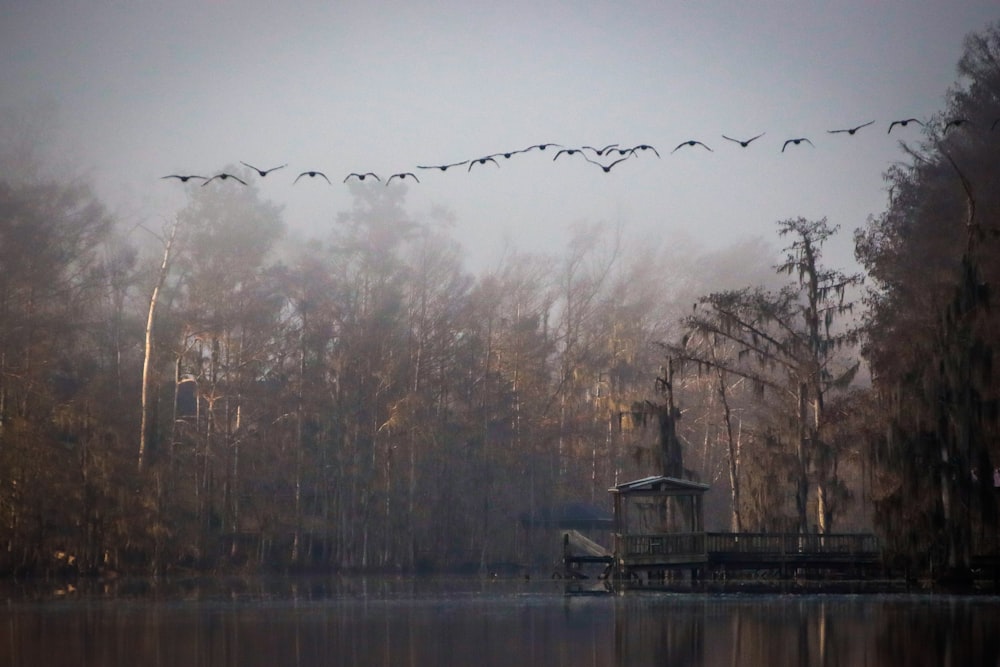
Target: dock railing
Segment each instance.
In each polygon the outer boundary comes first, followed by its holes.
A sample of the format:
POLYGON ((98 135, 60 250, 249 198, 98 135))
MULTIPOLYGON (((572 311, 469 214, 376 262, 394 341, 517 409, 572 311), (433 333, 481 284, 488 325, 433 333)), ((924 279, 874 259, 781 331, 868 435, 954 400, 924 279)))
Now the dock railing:
POLYGON ((624 549, 619 553, 626 558, 660 556, 673 556, 704 555, 706 551, 706 534, 701 532, 693 533, 647 534, 630 534, 622 537, 624 549))
POLYGON ((787 533, 706 533, 706 547, 708 552, 759 554, 769 553, 776 554, 869 554, 881 552, 878 540, 874 534, 809 534, 787 533))

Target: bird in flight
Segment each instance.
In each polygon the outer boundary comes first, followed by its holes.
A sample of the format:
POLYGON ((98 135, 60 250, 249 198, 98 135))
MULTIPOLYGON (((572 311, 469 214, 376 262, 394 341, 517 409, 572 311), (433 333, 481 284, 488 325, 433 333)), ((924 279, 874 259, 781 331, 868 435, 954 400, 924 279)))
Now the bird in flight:
POLYGON ((231 174, 225 173, 221 173, 213 176, 205 181, 202 185, 202 188, 209 183, 216 179, 222 180, 226 180, 230 178, 240 183, 246 187, 247 183, 238 177, 231 174))
POLYGON ((814 148, 816 148, 815 144, 804 137, 800 137, 797 139, 788 139, 785 143, 781 145, 781 152, 784 153, 786 148, 788 148, 788 144, 794 144, 797 146, 803 142, 805 142, 814 148))
POLYGON ((763 136, 766 133, 761 133, 751 138, 743 140, 730 137, 726 135, 722 135, 723 138, 728 140, 740 144, 744 148, 748 147, 750 143, 763 136))
POLYGON ((197 175, 184 175, 173 174, 161 177, 161 179, 166 179, 175 178, 184 183, 188 182, 191 179, 196 179, 207 180, 206 177, 201 176, 197 175))
POLYGON ((543 151, 550 147, 557 147, 562 148, 562 146, 558 144, 552 143, 542 143, 527 147, 519 152, 525 152, 529 151, 533 149, 537 149, 543 151))
POLYGON ((828 130, 828 133, 834 134, 839 133, 846 133, 850 135, 854 135, 858 130, 868 126, 874 124, 874 120, 851 128, 843 129, 832 130, 828 130))
POLYGON ((924 125, 921 121, 915 118, 908 118, 891 122, 887 134, 891 132, 894 127, 898 125, 902 127, 906 127, 910 123, 912 122, 922 126, 924 125))
POLYGON ((483 165, 487 162, 491 162, 498 167, 500 166, 492 156, 485 156, 480 158, 474 159, 470 161, 467 171, 471 171, 472 167, 478 164, 483 165))
POLYGON ((369 176, 373 178, 377 181, 381 180, 376 174, 372 172, 360 173, 352 172, 345 177, 343 181, 345 183, 351 178, 353 177, 360 181, 364 181, 369 176))
POLYGON ((506 159, 510 159, 512 155, 524 152, 528 149, 523 150, 519 150, 502 152, 492 154, 486 157, 498 157, 502 156, 506 159))
POLYGON ((620 144, 615 143, 607 145, 602 148, 597 148, 589 146, 582 146, 583 149, 587 149, 592 151, 598 156, 602 156, 608 151, 612 149, 616 149, 620 144))
POLYGON ((606 165, 591 159, 584 154, 584 158, 589 162, 598 166, 602 168, 605 173, 609 173, 612 168, 616 165, 629 159, 633 155, 629 155, 625 157, 622 157, 606 165))
POLYGON ((579 154, 583 155, 582 149, 578 148, 572 148, 570 149, 563 149, 558 151, 553 158, 553 162, 554 161, 563 154, 572 155, 579 153, 579 154))
POLYGON ((789 144, 798 145, 803 142, 808 143, 809 145, 815 147, 809 139, 804 137, 800 137, 786 140, 783 145, 781 153, 782 151, 783 153, 789 144))
POLYGON ((1000 118, 996 118, 991 125, 990 131, 993 131, 1000 122, 1000 118))
POLYGON ((715 152, 712 149, 702 142, 697 140, 687 140, 677 145, 671 152, 671 154, 675 152, 681 148, 687 146, 692 146, 699 145, 711 152, 715 152))
POLYGON ((310 171, 305 171, 299 174, 293 182, 293 185, 299 181, 303 176, 309 176, 310 178, 314 178, 318 175, 328 182, 328 184, 332 184, 327 176, 321 171, 312 170, 310 171))
POLYGON ((464 161, 449 164, 439 165, 418 165, 417 168, 422 169, 438 169, 444 171, 452 167, 466 165, 470 160, 462 160, 464 161))
POLYGON ((285 164, 267 169, 261 169, 242 161, 240 163, 247 167, 252 169, 258 173, 260 177, 265 177, 271 172, 287 167, 287 164, 285 164))
POLYGON ((419 179, 411 172, 394 173, 387 179, 386 184, 387 185, 395 178, 399 178, 400 180, 404 180, 408 177, 419 183, 419 179))
POLYGON ((956 118, 947 122, 942 131, 946 133, 951 127, 959 128, 967 124, 971 124, 967 118, 956 118))
POLYGON ((622 149, 618 148, 616 149, 620 155, 624 155, 627 153, 635 156, 635 151, 644 151, 651 150, 660 159, 660 155, 658 152, 653 146, 646 144, 640 144, 627 149, 622 149))

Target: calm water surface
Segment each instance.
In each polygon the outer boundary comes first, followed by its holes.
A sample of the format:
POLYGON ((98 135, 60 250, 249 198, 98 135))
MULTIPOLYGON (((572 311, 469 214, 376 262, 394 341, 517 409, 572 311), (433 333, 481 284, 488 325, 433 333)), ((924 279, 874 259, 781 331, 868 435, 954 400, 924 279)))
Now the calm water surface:
POLYGON ((6 585, 0 588, 0 666, 33 667, 54 665, 235 666, 490 666, 567 667, 653 665, 771 666, 782 665, 870 666, 973 665, 1000 666, 1000 597, 927 594, 831 594, 630 592, 623 594, 568 594, 563 582, 464 579, 364 579, 197 580, 165 583, 117 582, 112 586, 6 585))

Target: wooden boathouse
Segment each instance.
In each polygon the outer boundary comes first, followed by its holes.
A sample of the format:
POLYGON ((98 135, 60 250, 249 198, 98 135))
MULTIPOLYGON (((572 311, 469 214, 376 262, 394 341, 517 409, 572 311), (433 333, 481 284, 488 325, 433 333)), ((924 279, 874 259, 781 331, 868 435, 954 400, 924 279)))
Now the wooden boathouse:
POLYGON ((666 476, 652 476, 614 486, 610 489, 614 507, 613 550, 615 575, 630 578, 643 572, 647 574, 660 573, 667 569, 703 568, 708 561, 703 520, 703 495, 710 488, 707 484, 666 476))

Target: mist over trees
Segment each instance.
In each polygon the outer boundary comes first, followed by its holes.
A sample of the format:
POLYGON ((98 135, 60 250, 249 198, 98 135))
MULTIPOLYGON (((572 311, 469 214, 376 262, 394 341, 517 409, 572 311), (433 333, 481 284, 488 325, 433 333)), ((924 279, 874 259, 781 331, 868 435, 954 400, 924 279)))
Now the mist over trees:
POLYGON ((773 249, 760 241, 697 256, 596 223, 580 223, 560 256, 513 251, 495 268, 475 276, 464 269, 462 250, 445 230, 406 211, 406 189, 351 182, 352 206, 330 221, 328 236, 304 242, 287 236, 282 209, 264 198, 247 171, 224 167, 250 182, 186 186, 187 202, 162 228, 124 230, 82 181, 53 181, 21 140, 3 139, 0 163, 38 165, 0 186, 0 572, 355 569, 402 570, 548 565, 559 553, 551 534, 534 526, 572 506, 608 507, 610 485, 670 469, 709 483, 705 523, 711 530, 829 532, 876 529, 894 556, 912 567, 968 571, 973 554, 997 546, 998 387, 992 361, 1000 330, 991 301, 997 280, 999 132, 988 129, 1000 112, 1000 26, 969 37, 945 111, 886 173, 891 203, 854 233, 863 276, 824 263, 822 246, 839 229, 825 220, 779 220, 773 249), (941 129, 954 118, 970 118, 970 129, 941 129))

